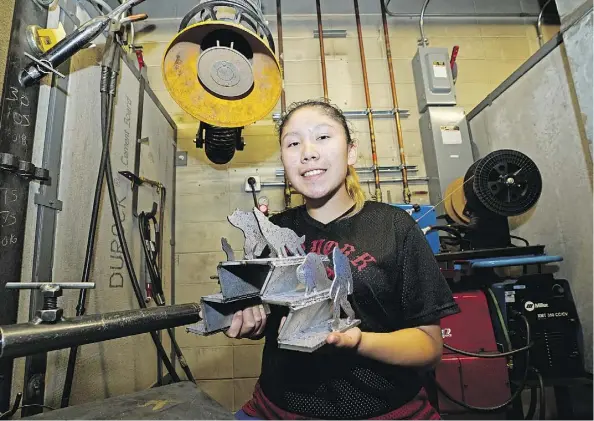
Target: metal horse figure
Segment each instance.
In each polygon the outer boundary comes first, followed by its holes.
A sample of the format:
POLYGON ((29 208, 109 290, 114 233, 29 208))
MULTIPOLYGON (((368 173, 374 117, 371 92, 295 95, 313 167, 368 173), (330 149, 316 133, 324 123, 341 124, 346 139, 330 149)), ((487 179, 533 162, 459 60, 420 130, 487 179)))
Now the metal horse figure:
POLYGON ((350 263, 347 256, 342 253, 338 247, 335 247, 333 251, 334 279, 330 288, 330 298, 333 304, 333 313, 332 328, 334 331, 338 330, 340 322, 340 312, 341 308, 346 312, 348 324, 356 317, 354 311, 348 300, 348 295, 353 294, 353 281, 352 274, 350 270, 350 263))

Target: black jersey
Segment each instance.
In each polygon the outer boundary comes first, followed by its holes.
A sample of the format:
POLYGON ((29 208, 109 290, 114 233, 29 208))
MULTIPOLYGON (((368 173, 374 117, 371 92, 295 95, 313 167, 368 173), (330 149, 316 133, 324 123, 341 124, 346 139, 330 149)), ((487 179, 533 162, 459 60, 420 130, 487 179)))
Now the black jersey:
MULTIPOLYGON (((327 255, 331 260, 333 247, 338 247, 350 259, 355 292, 349 298, 357 318, 361 320, 360 330, 381 333, 435 323, 443 317, 460 311, 422 232, 410 215, 399 208, 378 202, 366 202, 362 210, 355 215, 324 224, 310 217, 303 205, 270 217, 274 224, 294 230, 299 236, 306 235, 305 251, 327 255)), ((386 364, 358 355, 352 350, 338 349, 328 344, 312 354, 278 348, 277 338, 280 321, 288 309, 273 306, 267 324, 260 382, 264 394, 276 405, 286 411, 313 418, 355 419, 372 417, 384 414, 402 406, 416 395, 422 387, 421 377, 417 369, 386 364)))

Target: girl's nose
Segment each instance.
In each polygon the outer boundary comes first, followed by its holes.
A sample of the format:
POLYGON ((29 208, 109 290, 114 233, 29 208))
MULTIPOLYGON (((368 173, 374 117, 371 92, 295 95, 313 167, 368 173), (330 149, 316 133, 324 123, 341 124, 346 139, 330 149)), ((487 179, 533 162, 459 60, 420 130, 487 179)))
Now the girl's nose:
POLYGON ((317 159, 319 158, 319 154, 317 148, 311 143, 313 142, 305 141, 302 145, 302 162, 308 162, 312 160, 317 159))

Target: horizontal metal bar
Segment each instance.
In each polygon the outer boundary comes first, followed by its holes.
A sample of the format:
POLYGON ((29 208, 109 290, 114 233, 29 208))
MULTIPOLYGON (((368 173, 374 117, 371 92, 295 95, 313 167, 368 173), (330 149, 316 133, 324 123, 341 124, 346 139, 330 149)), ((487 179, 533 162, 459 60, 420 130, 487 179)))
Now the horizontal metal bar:
POLYGON ((557 33, 552 39, 547 42, 538 50, 525 62, 495 89, 482 101, 473 109, 467 114, 467 121, 469 122, 483 110, 492 104, 492 103, 518 80, 529 71, 552 51, 564 41, 561 33, 557 33))
MULTIPOLYGON (((284 182, 280 181, 272 181, 268 182, 261 182, 261 187, 284 187, 284 182)), ((428 177, 408 177, 408 181, 411 183, 425 183, 428 181, 428 177)), ((402 178, 392 178, 388 179, 380 179, 381 183, 400 183, 403 181, 402 178)), ((374 179, 359 180, 361 184, 370 183, 374 183, 374 179)))
MULTIPOLYGON (((402 166, 390 166, 382 167, 378 167, 380 173, 385 173, 402 172, 402 166)), ((372 167, 362 167, 360 168, 355 168, 356 172, 359 174, 373 173, 374 171, 372 167)), ((275 176, 279 177, 283 177, 285 173, 283 168, 275 170, 275 176)), ((418 171, 417 165, 406 165, 406 169, 409 171, 418 171)))
MULTIPOLYGON (((395 113, 395 109, 383 110, 378 110, 372 109, 371 112, 372 116, 379 118, 393 118, 395 113)), ((351 111, 344 111, 343 113, 346 118, 354 118, 352 119, 361 118, 366 118, 368 114, 368 110, 355 110, 351 111)), ((407 109, 400 109, 398 110, 400 117, 405 118, 410 117, 410 111, 407 109)), ((278 121, 281 117, 280 113, 273 113, 273 121, 278 121)))
POLYGON ((93 343, 192 324, 199 320, 199 305, 195 303, 158 307, 147 309, 129 310, 71 318, 55 323, 28 323, 0 326, 0 358, 15 358, 93 343))
MULTIPOLYGON (((342 29, 324 29, 323 32, 323 37, 326 38, 346 38, 347 36, 347 31, 342 29)), ((313 30, 313 34, 314 38, 319 38, 319 32, 316 28, 316 30, 313 30)))

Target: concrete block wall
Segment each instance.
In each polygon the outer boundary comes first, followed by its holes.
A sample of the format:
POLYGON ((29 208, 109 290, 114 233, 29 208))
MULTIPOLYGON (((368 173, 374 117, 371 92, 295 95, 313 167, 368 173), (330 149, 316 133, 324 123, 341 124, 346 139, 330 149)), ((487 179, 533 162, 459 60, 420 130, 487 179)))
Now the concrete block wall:
MULTIPOLYGON (((160 68, 164 50, 175 35, 180 19, 157 19, 148 21, 138 31, 136 42, 143 45, 149 80, 152 88, 178 124, 179 131, 178 148, 188 152, 188 166, 177 168, 176 275, 176 303, 197 302, 201 296, 219 291, 218 286, 210 277, 216 273, 216 264, 224 258, 220 245, 220 237, 226 236, 236 252, 242 255, 243 238, 240 232, 229 225, 225 217, 237 208, 248 210, 253 206, 251 195, 243 191, 245 179, 250 175, 260 175, 263 181, 283 181, 274 174, 281 166, 272 115, 246 128, 243 132, 247 145, 228 165, 216 165, 209 162, 202 149, 196 149, 193 142, 199 123, 179 108, 164 88, 160 68)), ((431 46, 459 47, 457 91, 458 103, 468 112, 540 47, 533 23, 468 21, 462 22, 428 21, 425 30, 431 46)), ((236 410, 249 398, 260 371, 262 343, 246 340, 232 340, 221 334, 205 338, 193 336, 178 328, 177 336, 194 374, 206 392, 229 409, 236 410)), ((318 28, 315 15, 283 16, 286 97, 288 103, 323 96, 318 38, 313 38, 313 30, 318 28)), ((330 99, 345 110, 360 110, 366 108, 355 20, 353 15, 324 16, 324 29, 347 29, 347 38, 325 40, 325 47, 330 99)), ((400 107, 410 109, 410 117, 402 121, 406 157, 409 164, 418 166, 418 172, 409 175, 425 176, 411 61, 416 51, 419 36, 417 21, 388 18, 395 76, 400 107)), ((392 109, 392 104, 381 20, 379 15, 362 15, 364 43, 373 109, 392 109)), ((399 165, 399 156, 394 119, 375 119, 379 165, 399 165)), ((371 152, 367 120, 350 120, 359 145, 359 166, 371 166, 371 152)), ((283 210, 282 187, 264 188, 259 195, 268 196, 272 212, 283 210)), ((383 201, 399 202, 403 198, 400 184, 386 183, 382 185, 383 201)), ((427 184, 411 184, 414 203, 428 203, 427 184)), ((558 28, 545 26, 545 41, 558 32, 558 28)), ((267 16, 277 44, 275 16, 267 16)), ((371 195, 375 186, 371 183, 363 188, 371 195)), ((301 200, 294 196, 293 205, 301 204, 301 200)))

